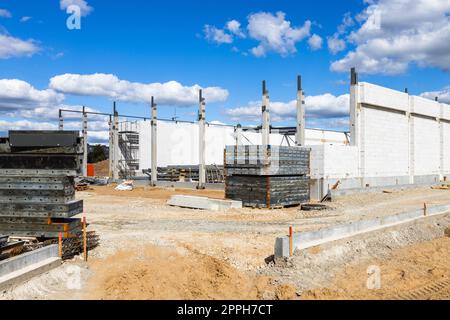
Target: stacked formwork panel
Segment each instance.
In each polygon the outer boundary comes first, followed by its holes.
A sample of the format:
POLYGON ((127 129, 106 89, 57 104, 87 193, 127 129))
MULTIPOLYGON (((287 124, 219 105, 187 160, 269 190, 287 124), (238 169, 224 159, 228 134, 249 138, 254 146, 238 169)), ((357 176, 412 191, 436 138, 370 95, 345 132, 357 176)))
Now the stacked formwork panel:
POLYGON ((83 211, 83 201, 75 201, 75 188, 74 177, 80 174, 81 167, 82 149, 78 131, 11 131, 8 138, 3 138, 0 142, 0 233, 12 236, 29 236, 43 238, 55 238, 61 233, 65 238, 73 236, 81 230, 81 220, 72 218, 83 211))
POLYGON ((225 152, 225 173, 226 177, 225 182, 226 198, 236 200, 242 201, 244 206, 263 208, 273 208, 297 205, 310 201, 309 173, 310 161, 310 149, 303 147, 261 146, 227 146, 225 152))

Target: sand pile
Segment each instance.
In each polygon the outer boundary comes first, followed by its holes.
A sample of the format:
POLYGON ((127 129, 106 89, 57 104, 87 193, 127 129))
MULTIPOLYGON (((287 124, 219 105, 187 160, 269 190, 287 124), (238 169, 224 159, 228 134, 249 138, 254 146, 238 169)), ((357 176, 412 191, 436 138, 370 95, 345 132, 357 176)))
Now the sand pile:
POLYGON ((88 299, 135 299, 139 300, 148 299, 248 299, 296 299, 296 289, 291 286, 273 284, 270 278, 250 276, 240 272, 228 264, 212 257, 188 250, 182 252, 172 249, 153 247, 147 247, 141 251, 135 252, 120 252, 104 260, 93 261, 91 268, 93 272, 87 292, 90 292, 88 299))

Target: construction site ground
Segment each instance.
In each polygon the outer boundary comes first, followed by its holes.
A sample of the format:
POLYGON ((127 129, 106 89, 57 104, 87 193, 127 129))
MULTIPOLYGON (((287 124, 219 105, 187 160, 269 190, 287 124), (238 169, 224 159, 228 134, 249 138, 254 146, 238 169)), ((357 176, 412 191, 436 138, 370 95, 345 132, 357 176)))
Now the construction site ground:
POLYGON ((181 194, 223 198, 223 191, 164 188, 137 188, 132 191, 117 191, 112 187, 93 187, 87 191, 78 193, 77 197, 84 200, 85 210, 90 230, 95 230, 101 237, 101 245, 90 253, 87 265, 79 258, 66 262, 60 267, 0 294, 3 299, 337 299, 450 298, 450 238, 444 236, 444 230, 450 226, 450 214, 424 219, 418 222, 344 240, 299 252, 292 258, 274 263, 270 257, 273 255, 275 238, 287 234, 290 225, 297 232, 321 229, 338 224, 418 209, 426 203, 428 207, 450 203, 450 190, 433 190, 428 187, 407 190, 349 195, 328 204, 330 209, 323 211, 300 211, 298 207, 272 210, 244 208, 219 212, 187 209, 167 206, 166 202, 171 195, 181 194), (381 271, 381 290, 368 290, 366 286, 368 266, 378 266, 381 271))

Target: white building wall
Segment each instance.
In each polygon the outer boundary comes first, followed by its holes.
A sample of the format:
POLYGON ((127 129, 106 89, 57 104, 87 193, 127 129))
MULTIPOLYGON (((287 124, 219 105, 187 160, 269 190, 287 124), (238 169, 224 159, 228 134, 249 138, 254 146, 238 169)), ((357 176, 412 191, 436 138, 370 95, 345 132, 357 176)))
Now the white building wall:
MULTIPOLYGON (((157 150, 158 166, 163 167, 171 165, 198 165, 199 160, 198 147, 198 124, 192 123, 158 121, 158 143, 157 150)), ((234 127, 228 126, 220 126, 211 124, 206 126, 206 164, 223 165, 224 150, 226 145, 235 145, 234 127)), ((140 134, 140 170, 151 168, 151 130, 150 121, 139 121, 137 126, 140 134)), ((341 132, 336 132, 320 130, 306 130, 306 143, 309 145, 317 145, 327 143, 342 145, 346 144, 346 135, 341 132)), ((243 132, 242 143, 246 145, 257 145, 261 144, 261 134, 253 132, 243 132)), ((271 134, 270 139, 270 143, 274 145, 289 145, 285 137, 280 134, 271 134)), ((289 140, 290 144, 294 145, 293 141, 289 140)))
POLYGON ((444 143, 443 155, 444 157, 443 162, 444 166, 443 170, 443 174, 447 175, 449 181, 450 179, 450 129, 450 123, 444 122, 442 123, 443 127, 443 135, 444 143))
POLYGON ((362 121, 364 128, 362 131, 362 143, 364 144, 363 155, 365 161, 363 176, 370 177, 403 176, 408 175, 409 161, 408 153, 409 147, 408 138, 409 130, 408 119, 404 114, 397 112, 387 112, 383 110, 372 108, 365 108, 362 121))
POLYGON ((415 176, 422 175, 439 175, 440 173, 439 166, 440 168, 440 135, 438 122, 435 120, 414 117, 414 170, 415 176))

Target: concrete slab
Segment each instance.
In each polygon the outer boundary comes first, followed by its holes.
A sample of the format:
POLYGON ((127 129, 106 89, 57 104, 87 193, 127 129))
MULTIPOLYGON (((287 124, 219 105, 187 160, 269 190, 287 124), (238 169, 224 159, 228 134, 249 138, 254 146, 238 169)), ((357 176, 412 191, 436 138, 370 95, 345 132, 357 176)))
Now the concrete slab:
POLYGON ((214 211, 225 210, 235 208, 242 208, 242 201, 212 199, 206 197, 202 197, 179 195, 175 195, 170 198, 167 202, 168 205, 181 207, 195 209, 210 210, 214 211))
MULTIPOLYGON (((383 229, 425 218, 450 212, 450 204, 438 206, 430 207, 425 210, 421 209, 373 219, 338 225, 334 227, 320 230, 300 233, 294 233, 293 238, 293 251, 305 249, 326 243, 354 236, 365 233, 383 229)), ((275 242, 275 257, 289 257, 289 236, 283 237, 278 237, 275 242)))
POLYGON ((0 290, 3 290, 7 288, 21 283, 28 280, 37 275, 42 274, 62 264, 61 260, 58 256, 58 245, 52 245, 11 258, 0 262, 0 290))

